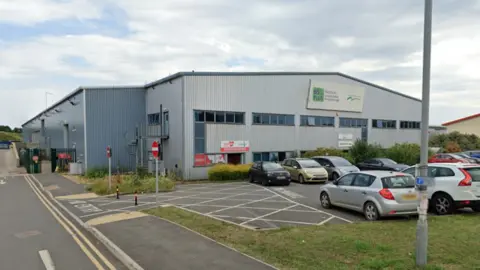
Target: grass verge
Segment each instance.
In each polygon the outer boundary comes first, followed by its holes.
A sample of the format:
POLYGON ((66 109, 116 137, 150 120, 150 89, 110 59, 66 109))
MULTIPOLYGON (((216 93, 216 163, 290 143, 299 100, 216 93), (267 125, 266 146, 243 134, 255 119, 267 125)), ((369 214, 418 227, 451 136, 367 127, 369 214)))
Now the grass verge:
MULTIPOLYGON (((397 269, 415 269, 415 239, 416 221, 397 221, 367 222, 354 224, 313 226, 282 228, 278 230, 262 231, 253 231, 173 207, 146 210, 145 212, 177 223, 242 252, 255 257, 282 269, 397 269)), ((480 257, 474 254, 480 249, 478 238, 480 230, 480 217, 476 215, 455 215, 457 216, 433 217, 429 220, 429 265, 425 269, 480 269, 480 257)))
POLYGON ((0 141, 22 141, 21 134, 21 133, 8 132, 0 131, 0 141))
MULTIPOLYGON (((116 192, 117 185, 120 193, 125 194, 137 192, 140 193, 144 193, 155 192, 156 188, 156 179, 151 177, 140 177, 136 175, 124 175, 122 176, 112 176, 112 190, 109 190, 109 182, 108 177, 104 178, 94 179, 89 181, 86 187, 87 191, 93 192, 99 195, 104 195, 111 194, 116 192)), ((175 186, 175 182, 169 178, 163 177, 159 177, 159 192, 166 192, 174 190, 175 186)))

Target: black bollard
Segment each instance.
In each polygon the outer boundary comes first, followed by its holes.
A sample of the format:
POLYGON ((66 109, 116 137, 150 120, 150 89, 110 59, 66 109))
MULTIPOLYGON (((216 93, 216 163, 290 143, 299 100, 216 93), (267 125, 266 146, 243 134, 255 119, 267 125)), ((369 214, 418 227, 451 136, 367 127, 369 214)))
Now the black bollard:
POLYGON ((137 191, 135 191, 135 195, 134 198, 135 202, 135 206, 139 205, 138 204, 137 191))
POLYGON ((116 199, 119 199, 119 189, 117 185, 116 190, 116 199))

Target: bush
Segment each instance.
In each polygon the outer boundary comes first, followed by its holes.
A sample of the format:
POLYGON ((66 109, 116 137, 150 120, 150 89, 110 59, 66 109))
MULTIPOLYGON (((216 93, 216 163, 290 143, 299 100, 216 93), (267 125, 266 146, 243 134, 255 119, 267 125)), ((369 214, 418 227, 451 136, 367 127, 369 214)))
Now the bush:
POLYGON ((303 154, 302 157, 309 158, 316 156, 337 156, 342 157, 346 159, 351 162, 353 162, 353 160, 349 153, 340 149, 332 148, 324 148, 320 147, 313 151, 308 151, 303 154))
POLYGON ((446 153, 454 153, 461 152, 462 150, 457 142, 453 141, 446 142, 444 149, 446 153))
POLYGON ((387 158, 389 158, 397 162, 402 164, 413 165, 418 163, 420 159, 420 147, 418 144, 408 143, 398 143, 393 146, 387 149, 385 153, 387 158))
POLYGON ((463 151, 480 149, 480 139, 477 135, 471 134, 464 134, 457 132, 452 132, 445 134, 435 134, 431 136, 430 135, 429 144, 430 147, 434 147, 445 148, 447 143, 452 142, 456 142, 461 150, 462 148, 463 151))
POLYGON ((105 178, 107 175, 108 177, 108 168, 104 167, 96 167, 98 168, 94 168, 88 169, 86 173, 85 172, 85 177, 90 179, 105 178))
POLYGON ((355 141, 355 142, 349 150, 349 153, 351 157, 354 164, 364 161, 368 159, 373 158, 384 157, 385 155, 383 148, 378 144, 369 144, 368 142, 359 139, 355 141))
MULTIPOLYGON (((138 175, 124 175, 120 181, 118 178, 112 178, 112 188, 110 191, 108 188, 108 178, 96 179, 87 187, 87 190, 93 192, 97 194, 102 195, 112 194, 116 192, 117 185, 120 193, 124 194, 128 194, 136 192, 141 193, 148 193, 155 192, 156 188, 156 181, 155 177, 148 177, 142 178, 138 175)), ((173 190, 175 187, 175 182, 167 177, 159 177, 159 192, 165 192, 173 190)))
POLYGON ((234 180, 243 180, 248 178, 248 174, 251 164, 234 165, 228 164, 217 164, 208 170, 208 179, 213 181, 234 180))

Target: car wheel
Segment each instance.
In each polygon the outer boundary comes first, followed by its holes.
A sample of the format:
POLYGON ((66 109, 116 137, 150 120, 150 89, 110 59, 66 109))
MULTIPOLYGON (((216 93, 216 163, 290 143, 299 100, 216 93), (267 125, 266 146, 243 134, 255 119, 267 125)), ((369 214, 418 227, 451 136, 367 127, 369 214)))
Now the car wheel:
POLYGON ((262 181, 262 185, 264 186, 268 186, 268 180, 267 179, 263 179, 262 181))
POLYGON ((331 204, 329 196, 326 192, 322 192, 320 195, 320 201, 323 208, 327 209, 331 208, 331 204))
POLYGON ((298 179, 301 184, 304 184, 305 182, 303 175, 299 175, 299 178, 298 179))
POLYGON ((252 183, 254 183, 255 182, 254 177, 251 173, 250 175, 249 182, 252 183))
POLYGON ((434 196, 433 201, 433 208, 434 212, 438 215, 445 215, 452 214, 454 210, 454 208, 453 201, 449 195, 445 194, 438 194, 434 196))
POLYGON ((366 220, 369 221, 375 221, 379 219, 379 214, 378 210, 376 206, 373 202, 367 202, 364 206, 364 215, 366 220))
POLYGON ((336 173, 333 173, 332 176, 332 180, 334 181, 338 179, 339 177, 340 176, 336 173))

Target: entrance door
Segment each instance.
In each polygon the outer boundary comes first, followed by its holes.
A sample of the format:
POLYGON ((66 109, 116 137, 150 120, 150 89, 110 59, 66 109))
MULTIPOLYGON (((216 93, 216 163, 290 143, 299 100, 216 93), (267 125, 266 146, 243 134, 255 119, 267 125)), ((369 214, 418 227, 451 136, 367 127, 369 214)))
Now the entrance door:
POLYGON ((235 164, 233 165, 241 164, 242 162, 242 154, 228 154, 227 157, 227 163, 230 164, 235 164))

